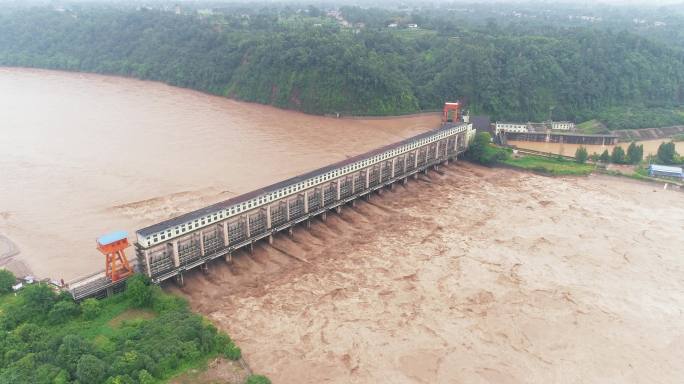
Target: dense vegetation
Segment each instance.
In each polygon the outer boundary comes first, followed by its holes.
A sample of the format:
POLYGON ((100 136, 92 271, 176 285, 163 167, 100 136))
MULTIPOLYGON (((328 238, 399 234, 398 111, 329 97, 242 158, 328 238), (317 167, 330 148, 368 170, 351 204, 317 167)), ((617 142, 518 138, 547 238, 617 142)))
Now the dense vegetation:
POLYGON ((346 28, 313 6, 304 11, 274 6, 260 10, 231 8, 208 15, 180 15, 161 10, 110 8, 83 5, 60 13, 51 8, 13 9, 0 13, 0 65, 40 67, 124 75, 154 80, 242 99, 315 113, 399 114, 439 108, 445 100, 465 100, 473 113, 489 113, 493 119, 520 120, 564 119, 583 120, 598 117, 611 129, 684 123, 684 115, 671 110, 684 102, 684 57, 680 51, 626 31, 588 28, 506 23, 464 23, 462 18, 445 18, 446 11, 428 9, 398 16, 388 10, 342 7, 341 17, 358 27, 346 28), (407 22, 418 22, 423 29, 411 30, 400 28, 407 22), (399 28, 387 28, 387 22, 400 22, 399 28), (618 107, 630 111, 631 115, 625 118, 618 107))
POLYGON ((489 166, 507 159, 510 157, 511 149, 501 147, 493 144, 491 136, 488 132, 478 132, 474 137, 469 145, 467 152, 465 154, 466 158, 477 163, 489 166))
POLYGON ((564 159, 560 157, 554 158, 530 155, 526 155, 518 157, 512 157, 501 162, 513 167, 556 176, 560 176, 577 175, 582 176, 587 175, 594 171, 595 165, 589 164, 579 163, 575 161, 564 159))
POLYGON ((144 384, 159 383, 188 367, 200 365, 212 356, 223 355, 231 359, 240 359, 240 350, 229 338, 199 316, 191 313, 182 299, 162 293, 158 287, 148 286, 141 275, 133 278, 125 295, 120 295, 101 301, 89 299, 77 304, 67 295, 57 295, 46 285, 29 285, 16 296, 7 294, 0 298, 0 383, 52 384, 67 383, 94 384, 144 384))

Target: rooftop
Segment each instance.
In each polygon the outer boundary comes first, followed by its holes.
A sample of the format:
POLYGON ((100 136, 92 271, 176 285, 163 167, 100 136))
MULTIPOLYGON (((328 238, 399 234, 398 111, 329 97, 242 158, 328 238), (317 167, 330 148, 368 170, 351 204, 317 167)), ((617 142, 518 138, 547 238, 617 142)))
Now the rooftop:
POLYGON ((115 231, 117 232, 112 232, 101 236, 97 238, 97 243, 100 245, 105 245, 113 243, 117 241, 125 239, 128 237, 128 233, 125 231, 115 231))
POLYGON ((307 173, 290 178, 276 183, 229 199, 158 223, 141 229, 136 232, 138 236, 145 237, 181 224, 212 214, 236 204, 241 203, 270 192, 275 191, 283 187, 300 182, 346 165, 351 164, 384 152, 422 138, 428 137, 444 129, 450 129, 463 123, 448 123, 437 129, 428 131, 392 144, 387 145, 356 156, 351 157, 307 173))

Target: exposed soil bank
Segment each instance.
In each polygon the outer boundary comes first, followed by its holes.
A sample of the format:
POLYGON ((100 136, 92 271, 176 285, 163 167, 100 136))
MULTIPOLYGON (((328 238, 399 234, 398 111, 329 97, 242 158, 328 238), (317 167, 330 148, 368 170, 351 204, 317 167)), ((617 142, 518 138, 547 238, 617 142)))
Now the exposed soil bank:
POLYGON ((587 383, 592 382, 671 383, 684 382, 684 262, 682 258, 684 217, 683 194, 654 185, 604 176, 580 178, 552 178, 504 169, 490 169, 459 162, 385 194, 313 224, 311 230, 297 227, 293 238, 279 236, 272 247, 261 243, 252 254, 237 254, 232 265, 215 262, 209 274, 191 273, 182 290, 171 284, 168 288, 190 298, 192 306, 236 338, 252 368, 273 378, 274 383, 587 383))

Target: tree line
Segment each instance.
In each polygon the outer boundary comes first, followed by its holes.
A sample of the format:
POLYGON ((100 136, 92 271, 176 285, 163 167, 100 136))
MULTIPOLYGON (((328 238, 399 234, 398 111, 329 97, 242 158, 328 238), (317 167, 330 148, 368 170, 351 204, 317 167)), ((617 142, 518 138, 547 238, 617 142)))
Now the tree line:
MULTIPOLYGON (((580 146, 575 153, 575 160, 580 163, 585 163, 588 159, 597 162, 620 164, 639 164, 643 159, 644 153, 643 144, 636 145, 636 142, 630 142, 626 152, 621 146, 617 145, 610 152, 606 148, 601 154, 595 153, 589 155, 586 147, 580 146)), ((652 162, 669 165, 683 163, 684 161, 676 151, 674 141, 660 143, 656 155, 649 158, 652 162)))
MULTIPOLYGON (((546 27, 535 29, 518 25, 471 25, 448 21, 429 13, 412 15, 426 27, 418 31, 396 30, 379 26, 344 28, 338 22, 315 11, 283 15, 265 11, 250 10, 250 14, 220 13, 207 17, 152 10, 121 9, 85 5, 66 12, 56 12, 52 8, 12 9, 0 12, 0 65, 34 67, 113 74, 159 81, 220 95, 318 114, 335 113, 369 115, 402 114, 441 108, 443 101, 461 99, 475 114, 489 114, 495 120, 584 120, 599 116, 611 128, 633 128, 653 125, 654 118, 621 120, 615 108, 628 106, 637 109, 670 111, 684 102, 684 60, 681 52, 631 33, 578 27, 568 28, 546 27)), ((671 113, 655 124, 684 124, 684 113, 671 113)), ((350 18, 363 16, 352 9, 346 11, 350 18)))

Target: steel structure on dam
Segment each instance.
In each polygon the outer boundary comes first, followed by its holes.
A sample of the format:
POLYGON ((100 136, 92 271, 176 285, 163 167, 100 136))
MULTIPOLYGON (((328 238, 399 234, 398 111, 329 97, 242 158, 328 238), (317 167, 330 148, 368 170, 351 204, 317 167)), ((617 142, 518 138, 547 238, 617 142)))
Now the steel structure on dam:
POLYGON ((267 238, 272 241, 272 234, 285 230, 291 231, 293 226, 319 215, 325 219, 328 210, 339 209, 343 205, 399 181, 405 181, 410 176, 436 165, 453 159, 466 150, 470 136, 474 134, 471 123, 446 123, 439 128, 401 141, 277 183, 136 231, 137 241, 135 245, 139 270, 149 276, 155 284, 174 277, 182 284, 182 273, 199 266, 206 267, 208 261, 221 257, 229 261, 233 251, 247 246, 250 250, 256 241, 267 238))

